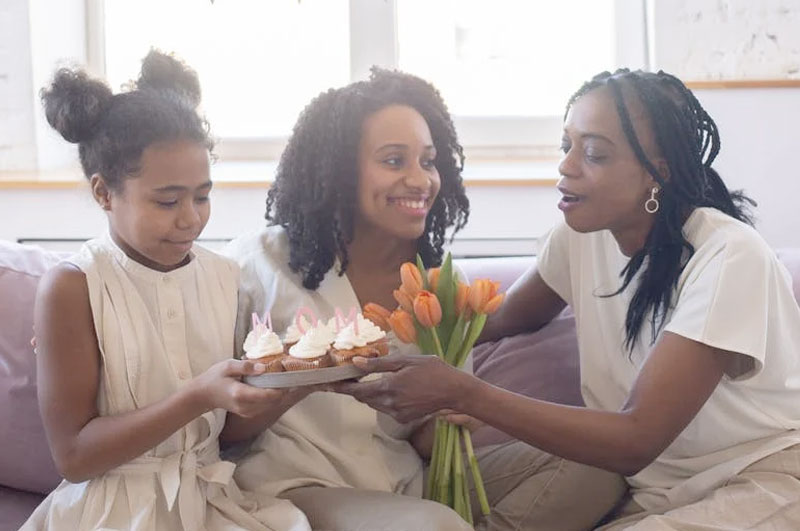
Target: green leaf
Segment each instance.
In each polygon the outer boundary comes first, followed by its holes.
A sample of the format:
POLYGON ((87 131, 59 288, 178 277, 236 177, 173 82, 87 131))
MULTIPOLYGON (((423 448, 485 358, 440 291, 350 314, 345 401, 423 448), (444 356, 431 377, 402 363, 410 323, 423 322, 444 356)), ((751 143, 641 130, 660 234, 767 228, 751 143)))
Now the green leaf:
POLYGON ((416 256, 416 264, 422 278, 422 289, 429 290, 429 285, 427 277, 427 273, 421 257, 418 253, 416 256))
POLYGON ((417 334, 417 344, 423 354, 430 355, 435 355, 436 350, 434 344, 433 339, 429 330, 418 323, 415 317, 414 322, 417 334))
POLYGON ((447 349, 445 354, 445 358, 448 364, 455 365, 457 361, 457 356, 461 349, 465 336, 465 330, 467 323, 460 315, 457 319, 449 340, 447 344, 447 349))
POLYGON ((461 348, 456 357, 456 361, 454 365, 459 368, 463 365, 467 358, 482 330, 486 322, 488 316, 485 314, 478 314, 473 316, 468 329, 467 335, 461 348))
POLYGON ((438 284, 436 294, 442 308, 442 321, 439 326, 440 334, 440 338, 445 345, 449 345, 451 336, 456 319, 455 297, 456 291, 456 287, 452 264, 452 255, 448 252, 441 266, 438 284))

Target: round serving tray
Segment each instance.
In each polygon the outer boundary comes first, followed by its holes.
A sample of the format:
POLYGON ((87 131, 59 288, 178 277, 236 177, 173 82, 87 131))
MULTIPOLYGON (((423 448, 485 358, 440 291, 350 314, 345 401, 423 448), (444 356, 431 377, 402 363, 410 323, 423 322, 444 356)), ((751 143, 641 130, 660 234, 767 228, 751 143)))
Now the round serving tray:
POLYGON ((247 383, 256 387, 265 388, 279 388, 294 387, 326 383, 360 377, 365 375, 365 372, 353 365, 344 365, 340 366, 317 369, 290 371, 275 373, 267 373, 255 376, 248 376, 243 380, 247 383))

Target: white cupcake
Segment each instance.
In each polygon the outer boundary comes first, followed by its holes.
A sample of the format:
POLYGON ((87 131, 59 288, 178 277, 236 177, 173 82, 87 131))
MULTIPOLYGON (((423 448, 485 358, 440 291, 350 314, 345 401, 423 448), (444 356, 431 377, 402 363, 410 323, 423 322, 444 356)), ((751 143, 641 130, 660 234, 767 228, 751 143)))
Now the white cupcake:
POLYGON ((335 365, 344 365, 352 363, 352 359, 357 356, 370 358, 382 356, 388 354, 389 346, 386 333, 371 321, 359 313, 356 317, 356 322, 352 322, 340 330, 334 340, 330 356, 335 365))
POLYGON ((289 371, 313 369, 328 367, 332 365, 331 360, 328 354, 331 344, 335 338, 333 331, 328 327, 327 323, 319 322, 317 326, 309 329, 302 335, 296 343, 289 348, 288 355, 282 359, 282 363, 285 370, 289 371))
POLYGON ((265 327, 259 326, 249 332, 243 346, 245 353, 245 359, 266 365, 268 372, 283 372, 283 366, 280 360, 285 356, 282 342, 277 334, 265 327))

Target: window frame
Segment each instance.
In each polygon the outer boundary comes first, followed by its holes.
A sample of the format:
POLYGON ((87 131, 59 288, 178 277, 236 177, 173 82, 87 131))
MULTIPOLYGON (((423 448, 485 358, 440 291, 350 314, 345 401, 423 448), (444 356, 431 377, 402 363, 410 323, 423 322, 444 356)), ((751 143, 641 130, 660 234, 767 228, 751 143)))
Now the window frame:
MULTIPOLYGON (((554 160, 558 158, 558 140, 560 136, 561 116, 493 116, 483 117, 452 115, 469 160, 486 161, 512 160, 516 162, 554 160)), ((366 78, 371 66, 376 65, 386 68, 398 68, 397 4, 403 0, 349 0, 350 46, 350 81, 366 78)), ((647 22, 648 0, 614 0, 616 31, 616 65, 647 69, 649 65, 648 29, 647 22)), ((277 161, 285 146, 289 136, 281 137, 223 137, 218 139, 215 152, 221 162, 236 161, 277 161)), ((106 72, 104 0, 86 0, 86 40, 88 69, 92 74, 105 77, 106 72)))

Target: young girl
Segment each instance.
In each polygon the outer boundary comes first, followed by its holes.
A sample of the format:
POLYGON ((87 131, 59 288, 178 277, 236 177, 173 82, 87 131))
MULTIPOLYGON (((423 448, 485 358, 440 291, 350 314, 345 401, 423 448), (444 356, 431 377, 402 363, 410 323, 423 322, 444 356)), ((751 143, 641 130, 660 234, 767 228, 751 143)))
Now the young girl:
MULTIPOLYGON (((368 370, 398 372, 382 380, 383 389, 371 383, 343 385, 341 389, 404 420, 442 408, 450 408, 476 417, 541 449, 540 464, 557 463, 565 471, 551 483, 555 492, 565 482, 586 480, 569 462, 585 463, 624 475, 631 490, 606 530, 800 529, 800 309, 792 293, 791 278, 768 245, 749 224, 747 197, 729 190, 712 166, 721 146, 715 122, 681 81, 670 74, 622 71, 598 74, 572 97, 565 117, 559 187, 565 222, 551 232, 534 267, 510 289, 503 307, 488 321, 485 340, 540 328, 569 304, 575 312, 581 362, 581 385, 586 408, 562 406, 507 393, 422 356, 396 360, 365 360, 368 370)), ((564 490, 542 501, 536 510, 551 514, 550 523, 535 529, 583 529, 596 523, 584 510, 584 500, 564 490)))
POLYGON ((40 283, 35 312, 38 348, 37 363, 40 408, 55 462, 65 479, 36 510, 22 529, 213 529, 310 530, 304 515, 287 501, 240 492, 232 478, 234 464, 219 459, 217 442, 229 412, 227 430, 282 398, 283 394, 250 387, 238 381, 242 375, 262 373, 263 368, 232 359, 237 301, 238 268, 233 263, 193 244, 209 218, 209 153, 211 145, 206 124, 195 111, 201 95, 196 74, 171 57, 153 51, 144 59, 141 76, 132 91, 113 95, 105 85, 80 71, 60 70, 42 97, 49 123, 69 142, 78 143, 81 163, 94 197, 108 217, 108 235, 86 243, 78 254, 52 269, 40 283))

